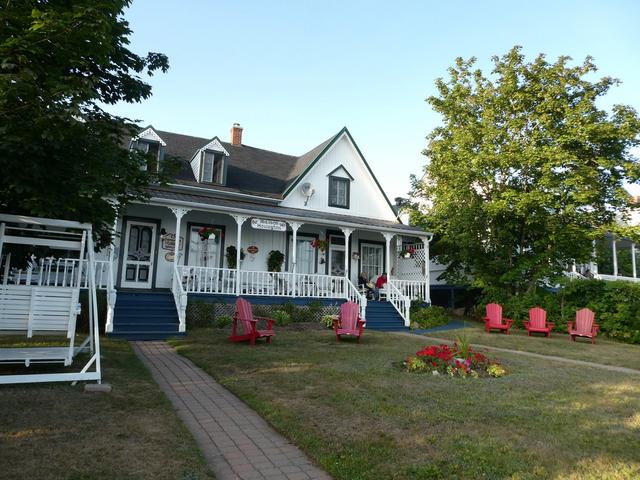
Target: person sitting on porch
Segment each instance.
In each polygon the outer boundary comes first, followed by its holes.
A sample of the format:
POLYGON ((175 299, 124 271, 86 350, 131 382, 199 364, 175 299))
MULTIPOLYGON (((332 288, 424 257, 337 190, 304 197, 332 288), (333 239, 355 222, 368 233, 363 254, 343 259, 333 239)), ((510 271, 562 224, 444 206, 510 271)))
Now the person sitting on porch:
POLYGON ((383 272, 378 278, 376 281, 374 291, 374 296, 376 300, 380 300, 380 290, 385 287, 384 286, 387 282, 387 276, 386 272, 383 272))
POLYGON ((369 282, 367 274, 364 272, 360 272, 358 279, 358 287, 361 292, 365 295, 367 299, 371 299, 373 292, 373 285, 369 282))

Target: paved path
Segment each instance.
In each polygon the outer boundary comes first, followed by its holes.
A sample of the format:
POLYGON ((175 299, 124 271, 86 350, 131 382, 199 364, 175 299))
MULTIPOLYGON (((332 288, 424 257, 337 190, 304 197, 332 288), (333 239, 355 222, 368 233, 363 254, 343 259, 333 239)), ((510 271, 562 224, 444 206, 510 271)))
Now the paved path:
POLYGON ((153 377, 172 403, 197 442, 218 480, 245 480, 262 479, 295 480, 326 479, 331 480, 330 476, 311 463, 304 453, 275 431, 255 412, 190 361, 178 354, 164 342, 132 342, 134 351, 152 373, 153 377))
MULTIPOLYGON (((569 364, 592 367, 616 372, 640 375, 640 370, 625 367, 609 365, 586 361, 536 353, 518 350, 509 349, 486 345, 473 343, 472 346, 478 348, 482 348, 536 358, 561 362, 569 364)), ((423 338, 433 341, 443 343, 452 344, 454 340, 434 337, 423 335, 423 338)), ((401 333, 404 335, 415 335, 411 333, 401 333)))

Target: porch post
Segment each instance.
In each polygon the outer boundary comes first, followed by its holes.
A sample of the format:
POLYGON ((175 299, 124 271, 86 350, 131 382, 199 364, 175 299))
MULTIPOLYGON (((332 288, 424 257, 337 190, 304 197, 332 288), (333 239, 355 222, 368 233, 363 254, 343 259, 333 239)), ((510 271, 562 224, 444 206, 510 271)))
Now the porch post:
POLYGON ((391 244, 394 234, 387 232, 382 232, 386 242, 386 254, 385 269, 387 274, 388 282, 391 278, 391 244))
POLYGON ((237 231, 236 254, 236 295, 239 296, 241 292, 240 272, 241 252, 241 244, 242 224, 250 217, 239 215, 232 215, 235 220, 237 224, 237 231))
POLYGON ((296 296, 296 290, 297 280, 296 276, 297 270, 297 230, 301 227, 302 223, 290 221, 289 220, 289 224, 292 230, 292 242, 291 263, 290 270, 292 274, 292 287, 291 289, 293 298, 296 296))
MULTIPOLYGON (((350 228, 346 227, 341 227, 341 230, 344 235, 345 239, 345 259, 344 263, 345 273, 345 277, 349 280, 349 264, 350 260, 349 253, 349 242, 350 236, 354 230, 350 228)), ((346 292, 346 287, 345 290, 346 292)))
POLYGON ((176 217, 176 229, 174 247, 174 263, 176 266, 179 265, 180 243, 180 239, 181 221, 182 217, 190 211, 190 209, 181 208, 175 207, 171 207, 171 211, 173 212, 176 217))
POLYGON ((591 271, 592 275, 597 275, 598 273, 597 253, 597 249, 596 247, 597 243, 595 239, 592 242, 592 258, 591 271))
POLYGON ((635 243, 632 243, 631 246, 632 266, 632 274, 634 279, 638 278, 637 277, 636 262, 635 247, 635 243))
POLYGON ((432 235, 427 237, 422 237, 421 239, 423 243, 424 252, 425 284, 425 295, 424 302, 431 304, 430 303, 430 269, 429 248, 430 242, 432 239, 432 235))
POLYGON ((617 277, 618 276, 618 272, 617 251, 617 241, 615 237, 616 236, 612 237, 612 245, 613 265, 613 275, 617 277))

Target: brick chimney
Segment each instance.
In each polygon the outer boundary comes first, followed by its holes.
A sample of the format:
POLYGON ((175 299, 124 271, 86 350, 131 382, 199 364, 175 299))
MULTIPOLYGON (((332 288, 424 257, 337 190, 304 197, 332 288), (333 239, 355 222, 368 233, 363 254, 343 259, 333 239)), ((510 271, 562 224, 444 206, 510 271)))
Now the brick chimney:
POLYGON ((241 146, 242 144, 242 135, 243 129, 240 125, 239 123, 234 123, 230 131, 231 137, 231 144, 234 146, 241 146))

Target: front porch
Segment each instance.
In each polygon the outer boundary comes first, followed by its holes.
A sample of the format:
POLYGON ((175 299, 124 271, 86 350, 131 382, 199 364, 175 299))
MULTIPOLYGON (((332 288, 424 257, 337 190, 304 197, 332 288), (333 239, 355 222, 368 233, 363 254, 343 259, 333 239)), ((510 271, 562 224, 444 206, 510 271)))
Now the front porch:
MULTIPOLYGON (((121 290, 130 288, 156 290, 169 288, 174 296, 180 332, 186 331, 185 314, 190 295, 205 295, 221 297, 253 296, 282 298, 284 302, 295 299, 311 302, 325 299, 353 301, 359 305, 362 313, 366 315, 367 300, 364 289, 357 287, 358 274, 363 273, 373 282, 384 272, 391 272, 385 296, 402 317, 404 324, 409 325, 409 308, 412 298, 429 302, 428 236, 420 238, 401 228, 358 225, 354 222, 347 225, 317 218, 287 218, 261 213, 256 216, 231 212, 216 208, 189 208, 167 204, 138 204, 132 206, 117 225, 120 241, 108 254, 115 269, 116 287, 121 290)), ((107 331, 113 331, 112 323, 107 325, 107 331)))

